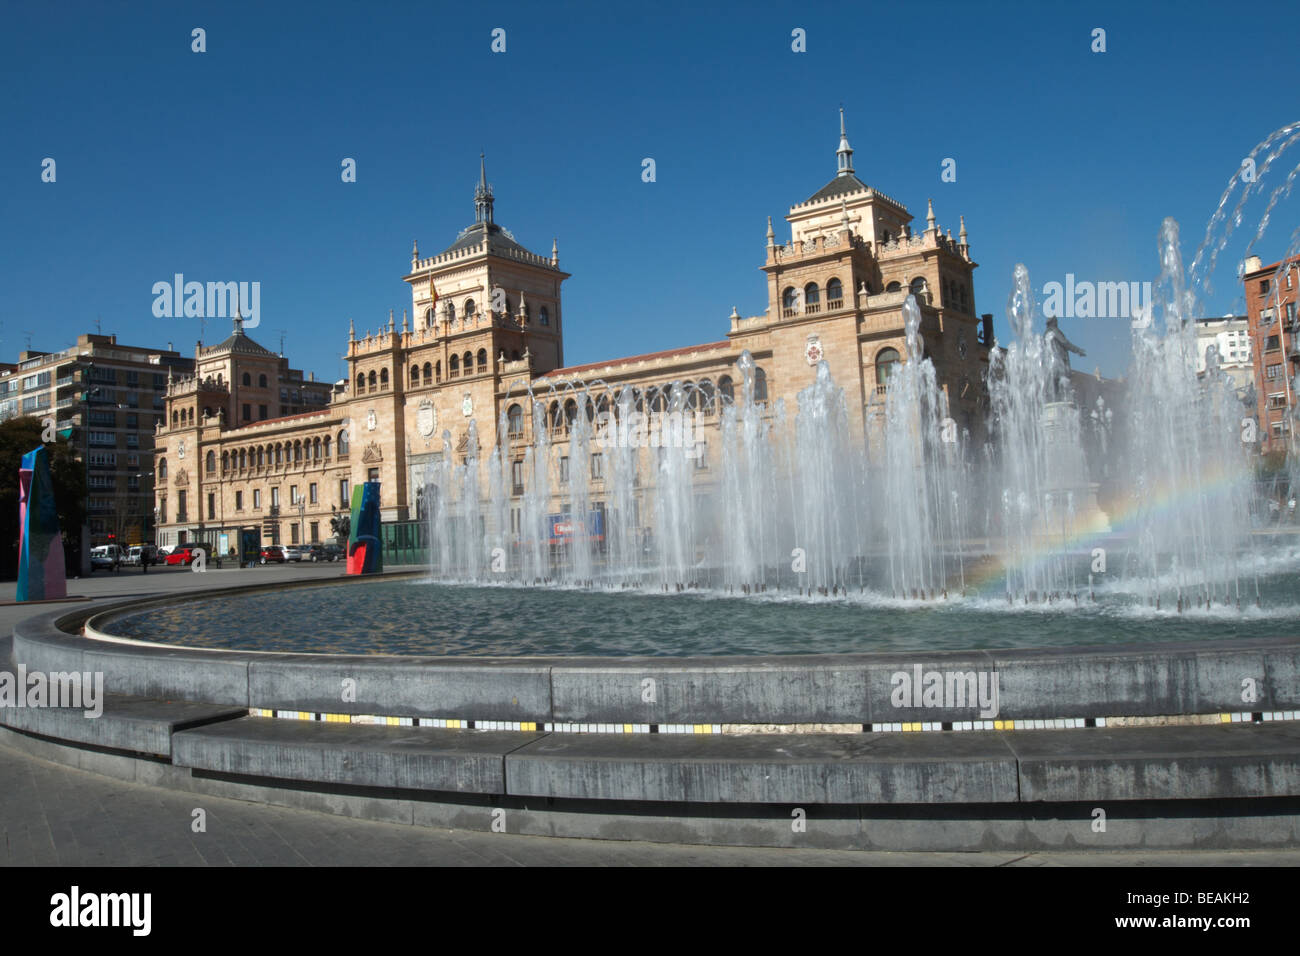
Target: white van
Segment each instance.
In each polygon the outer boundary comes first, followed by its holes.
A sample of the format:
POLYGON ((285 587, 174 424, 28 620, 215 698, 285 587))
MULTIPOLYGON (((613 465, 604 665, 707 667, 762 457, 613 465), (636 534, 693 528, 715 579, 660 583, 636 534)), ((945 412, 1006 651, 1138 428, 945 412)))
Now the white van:
POLYGON ((98 568, 113 569, 125 560, 125 555, 121 546, 115 545, 103 545, 92 548, 91 553, 91 568, 92 572, 98 568))

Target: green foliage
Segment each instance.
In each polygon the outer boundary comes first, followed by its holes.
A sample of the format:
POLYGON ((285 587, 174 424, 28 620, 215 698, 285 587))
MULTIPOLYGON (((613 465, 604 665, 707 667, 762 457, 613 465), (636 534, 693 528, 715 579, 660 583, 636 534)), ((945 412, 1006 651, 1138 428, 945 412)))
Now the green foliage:
MULTIPOLYGON (((37 418, 14 418, 0 424, 0 578, 17 579, 18 547, 19 472, 23 456, 40 446, 43 427, 37 418)), ((64 441, 47 443, 58 518, 64 545, 66 567, 70 576, 78 574, 80 566, 80 531, 85 518, 85 466, 76 456, 76 450, 64 441)))

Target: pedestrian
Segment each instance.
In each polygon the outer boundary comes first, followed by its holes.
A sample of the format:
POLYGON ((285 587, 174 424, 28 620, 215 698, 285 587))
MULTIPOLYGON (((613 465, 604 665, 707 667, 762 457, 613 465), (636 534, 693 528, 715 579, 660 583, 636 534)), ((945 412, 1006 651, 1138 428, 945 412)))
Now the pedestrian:
POLYGON ((142 573, 147 574, 148 569, 150 562, 150 556, 148 550, 142 547, 140 557, 140 561, 142 568, 142 573))

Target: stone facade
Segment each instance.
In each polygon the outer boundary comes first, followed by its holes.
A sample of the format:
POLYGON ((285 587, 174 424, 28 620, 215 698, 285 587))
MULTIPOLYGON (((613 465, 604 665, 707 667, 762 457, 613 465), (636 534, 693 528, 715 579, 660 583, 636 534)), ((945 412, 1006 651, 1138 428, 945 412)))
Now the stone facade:
MULTIPOLYGON (((992 320, 975 312, 970 251, 964 221, 957 239, 939 228, 931 205, 924 230, 914 233, 906 207, 857 179, 842 122, 835 179, 789 212, 791 241, 778 245, 769 219, 765 262, 769 306, 763 314, 744 318, 733 310, 725 339, 651 354, 565 368, 561 287, 568 274, 560 269, 557 243, 548 257, 530 252, 494 220, 494 195, 482 168, 474 199, 475 219, 444 252, 423 259, 415 246, 406 280, 411 290, 412 311, 375 332, 348 331, 348 376, 326 408, 301 416, 230 427, 212 418, 159 438, 160 453, 174 457, 178 441, 216 456, 216 494, 229 524, 231 514, 247 514, 250 491, 319 479, 321 500, 307 520, 327 518, 344 483, 380 480, 383 520, 402 521, 419 515, 425 467, 450 448, 454 465, 465 461, 473 422, 481 458, 497 446, 507 450, 506 483, 517 496, 529 477, 522 473, 523 451, 536 441, 528 393, 543 404, 556 458, 547 467, 561 468, 579 390, 600 380, 611 403, 619 389, 634 387, 639 405, 652 412, 665 408, 674 382, 690 387, 692 407, 699 407, 706 432, 702 471, 717 469, 715 444, 707 436, 719 423, 719 406, 743 387, 737 359, 748 349, 755 362, 755 397, 771 409, 779 399, 793 413, 799 391, 811 384, 822 358, 845 391, 852 427, 868 439, 883 408, 885 380, 906 356, 902 307, 910 291, 920 305, 922 337, 958 424, 977 435, 987 403, 985 382, 992 320), (267 456, 319 438, 323 455, 286 465, 267 456), (223 456, 260 449, 262 463, 222 469, 223 456), (243 512, 232 510, 234 494, 243 492, 243 512), (350 454, 340 456, 341 438, 350 442, 350 454)), ((200 384, 169 389, 168 420, 177 429, 172 409, 239 408, 248 389, 225 385, 244 369, 246 350, 227 366, 196 359, 200 384)), ((599 462, 592 461, 593 494, 600 501, 599 462)), ((192 488, 206 508, 207 483, 192 488)), ((192 482, 200 476, 196 458, 185 476, 192 482)), ((172 514, 165 533, 181 530, 172 514)))

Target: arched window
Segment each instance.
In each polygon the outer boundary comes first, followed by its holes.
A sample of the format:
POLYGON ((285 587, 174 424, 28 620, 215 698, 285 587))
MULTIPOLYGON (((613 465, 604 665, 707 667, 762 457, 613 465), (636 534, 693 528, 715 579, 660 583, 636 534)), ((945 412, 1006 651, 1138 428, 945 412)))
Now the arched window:
POLYGON ((314 460, 320 460, 322 456, 322 444, 320 438, 315 438, 312 444, 313 448, 313 456, 314 460))
POLYGON ((571 398, 565 401, 564 410, 564 419, 566 427, 571 428, 577 417, 577 406, 575 400, 571 398))
POLYGON ((782 294, 782 308, 784 312, 791 314, 797 310, 798 306, 798 294, 796 289, 792 287, 787 287, 782 294))
POLYGON ((969 302, 968 297, 968 287, 963 283, 960 287, 960 305, 963 311, 964 312, 968 311, 969 302))
POLYGON ((521 407, 517 404, 512 404, 509 408, 507 413, 508 423, 508 434, 512 436, 518 436, 523 434, 523 416, 521 407))
POLYGON ((819 289, 816 283, 810 283, 805 286, 804 291, 805 310, 809 312, 814 312, 818 310, 820 301, 820 294, 819 289))
POLYGON ((698 402, 700 410, 707 416, 716 413, 716 399, 713 381, 709 379, 703 379, 698 384, 699 398, 698 402))
POLYGON ((563 418, 560 407, 558 402, 552 402, 549 412, 550 429, 558 431, 562 426, 563 422, 563 418))
POLYGON ((376 372, 373 370, 368 373, 368 379, 369 391, 372 392, 376 391, 377 387, 377 377, 376 372))
POLYGON ((463 314, 468 317, 476 314, 475 302, 472 298, 465 301, 463 308, 463 314))
POLYGON ((277 443, 274 447, 274 464, 278 466, 283 464, 283 455, 282 446, 277 443))
POLYGON ((247 466, 247 450, 242 448, 239 452, 239 470, 246 470, 247 466))
POLYGON ((892 281, 886 286, 885 293, 893 293, 901 291, 901 284, 897 281, 892 281))
POLYGON ((467 350, 462 357, 462 362, 463 374, 467 376, 473 373, 473 354, 467 350))
POLYGON ((914 296, 919 296, 927 291, 928 287, 927 283, 924 277, 918 276, 911 281, 910 286, 910 290, 914 296))
POLYGON ((386 367, 380 370, 380 386, 381 390, 387 390, 389 387, 389 373, 386 367))
MULTIPOLYGON (((441 382, 442 374, 441 362, 440 360, 434 363, 434 382, 441 382)), ((428 376, 428 363, 426 363, 425 367, 426 381, 428 376)))
POLYGON ((356 381, 356 394, 362 394, 365 390, 365 386, 364 375, 358 374, 356 381))
POLYGON ((890 377, 897 371, 900 355, 897 350, 890 346, 881 350, 877 355, 875 361, 875 368, 877 391, 883 393, 890 377))
POLYGON ((339 456, 344 455, 349 453, 349 443, 347 430, 345 429, 338 432, 337 445, 337 449, 339 456))
POLYGON ((331 456, 331 439, 328 435, 323 438, 323 451, 325 459, 329 459, 331 456))
POLYGON ((459 356, 453 353, 449 359, 449 371, 450 377, 454 378, 459 375, 459 356))
POLYGON ((177 410, 173 410, 172 417, 172 427, 174 428, 178 427, 179 418, 177 410))
POLYGON ((662 386, 651 390, 650 405, 651 412, 664 412, 667 407, 667 386, 662 386))
POLYGON ((167 462, 165 458, 161 458, 158 463, 158 477, 163 480, 164 480, 168 477, 167 462))
POLYGON ((435 312, 433 308, 426 309, 425 318, 425 323, 426 327, 431 327, 434 325, 435 317, 435 312))
POLYGON ((251 378, 251 374, 248 372, 244 372, 242 376, 242 384, 245 386, 251 386, 252 381, 251 378))
POLYGON ((487 370, 487 353, 485 349, 480 349, 477 353, 477 369, 479 373, 485 373, 487 370))
POLYGON ((728 375, 722 375, 718 382, 718 392, 724 405, 733 404, 735 399, 734 390, 734 384, 732 378, 728 375))
POLYGON ((760 367, 755 367, 754 374, 754 402, 761 402, 766 401, 768 397, 768 390, 766 372, 760 367))
POLYGON ((259 374, 259 387, 264 388, 268 387, 268 377, 264 374, 259 374))
POLYGON ((549 326, 549 313, 546 305, 539 308, 539 321, 542 326, 549 326))
POLYGON ((843 287, 841 281, 837 278, 833 278, 828 281, 826 288, 826 292, 828 301, 828 308, 838 307, 842 304, 843 292, 843 287))
POLYGON ((265 451, 264 447, 258 446, 256 453, 256 466, 261 469, 265 464, 265 451))
POLYGON ((423 368, 423 378, 426 385, 433 383, 432 368, 431 362, 425 362, 423 368))
POLYGON ((456 310, 454 305, 451 301, 447 301, 446 314, 448 322, 453 322, 456 317, 456 310))
POLYGON ((412 365, 410 371, 410 383, 411 387, 418 387, 420 383, 420 367, 417 365, 412 365))
POLYGON ((302 458, 302 444, 300 440, 295 440, 293 444, 293 462, 296 463, 301 462, 302 458))

